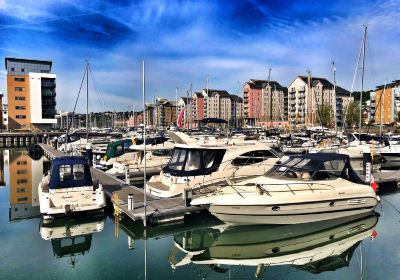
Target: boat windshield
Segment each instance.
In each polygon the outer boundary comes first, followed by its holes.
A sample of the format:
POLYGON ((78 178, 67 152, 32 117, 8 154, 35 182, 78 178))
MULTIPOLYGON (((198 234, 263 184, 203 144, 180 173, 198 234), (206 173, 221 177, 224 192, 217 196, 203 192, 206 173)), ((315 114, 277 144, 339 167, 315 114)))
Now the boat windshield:
POLYGON ((335 156, 329 157, 333 154, 309 154, 307 155, 290 157, 287 161, 276 165, 269 171, 266 174, 266 176, 277 178, 285 178, 308 181, 309 180, 323 180, 334 179, 339 177, 358 183, 362 183, 362 180, 355 173, 350 164, 348 158, 343 156, 333 157, 335 156))
POLYGON ((189 176, 206 175, 210 174, 216 170, 221 162, 223 157, 225 153, 225 149, 195 149, 177 148, 173 148, 172 156, 169 162, 164 168, 164 172, 172 174, 174 176, 189 176))

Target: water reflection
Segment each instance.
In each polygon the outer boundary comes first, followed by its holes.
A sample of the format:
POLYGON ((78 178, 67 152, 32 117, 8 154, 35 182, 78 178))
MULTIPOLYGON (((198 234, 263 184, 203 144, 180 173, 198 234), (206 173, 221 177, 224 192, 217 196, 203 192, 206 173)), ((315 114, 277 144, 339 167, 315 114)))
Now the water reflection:
POLYGON ((174 245, 169 256, 169 261, 174 269, 191 263, 207 267, 212 271, 223 273, 230 270, 222 265, 234 265, 254 266, 256 278, 262 276, 264 269, 269 266, 289 265, 301 270, 307 271, 311 273, 320 273, 326 271, 333 271, 344 266, 348 266, 355 250, 365 238, 376 236, 375 228, 378 221, 378 215, 373 213, 334 220, 301 225, 265 226, 241 226, 237 227, 221 226, 185 232, 174 236, 174 245))
MULTIPOLYGON (((32 218, 40 216, 38 193, 38 185, 42 177, 42 174, 48 170, 51 163, 46 159, 44 157, 38 160, 32 160, 29 156, 27 150, 12 150, 14 149, 8 151, 9 170, 10 178, 10 199, 9 220, 12 221, 32 218)), ((4 174, 4 165, 1 165, 2 169, 1 174, 4 174)))
POLYGON ((54 221, 41 220, 39 229, 41 237, 45 240, 50 240, 52 245, 53 253, 56 258, 68 258, 72 269, 77 264, 76 256, 84 255, 89 252, 92 240, 92 234, 100 232, 104 229, 105 223, 105 217, 101 215, 99 216, 79 216, 72 218, 58 219, 52 220, 54 221))

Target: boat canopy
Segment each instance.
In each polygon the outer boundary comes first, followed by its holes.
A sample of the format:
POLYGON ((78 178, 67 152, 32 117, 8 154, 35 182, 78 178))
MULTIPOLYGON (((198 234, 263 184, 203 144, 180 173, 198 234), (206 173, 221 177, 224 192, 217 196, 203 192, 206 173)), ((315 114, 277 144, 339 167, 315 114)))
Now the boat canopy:
POLYGON ((332 177, 339 177, 355 183, 363 184, 365 183, 356 173, 351 166, 349 157, 348 155, 333 153, 311 153, 307 154, 290 156, 289 159, 282 163, 276 165, 265 175, 270 176, 278 175, 292 178, 312 180, 321 180, 328 179, 332 177))
POLYGON ((125 139, 116 141, 113 142, 108 144, 105 156, 109 159, 120 156, 126 152, 132 144, 132 139, 125 139))
POLYGON ((62 156, 54 159, 52 163, 50 179, 49 184, 49 189, 57 189, 77 187, 86 186, 93 186, 89 165, 86 157, 80 156, 62 156))
POLYGON ((226 151, 225 149, 214 149, 194 148, 190 148, 176 147, 173 149, 173 153, 170 160, 167 165, 163 169, 163 171, 170 174, 174 176, 191 176, 208 175, 216 171, 221 163, 223 158, 226 151))

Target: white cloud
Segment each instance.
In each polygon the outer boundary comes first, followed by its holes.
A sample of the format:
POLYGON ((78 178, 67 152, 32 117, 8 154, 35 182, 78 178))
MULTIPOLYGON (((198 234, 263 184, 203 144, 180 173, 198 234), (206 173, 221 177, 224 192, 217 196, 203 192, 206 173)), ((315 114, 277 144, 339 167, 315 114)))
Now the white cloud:
POLYGON ((0 11, 1 9, 5 10, 7 8, 7 4, 6 0, 0 0, 0 11))

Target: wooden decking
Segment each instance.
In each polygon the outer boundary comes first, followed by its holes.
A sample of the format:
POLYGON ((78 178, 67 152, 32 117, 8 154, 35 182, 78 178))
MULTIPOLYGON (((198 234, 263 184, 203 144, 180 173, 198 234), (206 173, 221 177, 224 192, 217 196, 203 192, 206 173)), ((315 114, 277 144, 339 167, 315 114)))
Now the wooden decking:
MULTIPOLYGON (((144 190, 141 188, 126 185, 124 181, 102 171, 91 167, 93 181, 101 183, 105 192, 106 196, 110 198, 112 203, 117 205, 121 214, 125 215, 135 221, 146 219, 149 222, 154 224, 182 219, 185 214, 202 210, 203 208, 196 206, 192 206, 186 207, 182 197, 166 198, 159 198, 150 194, 144 194, 144 190), (133 195, 133 210, 128 210, 128 195, 133 195), (146 196, 147 203, 146 212, 144 205, 144 198, 146 196), (114 201, 114 193, 118 194, 118 201, 114 201)), ((44 154, 50 159, 65 155, 61 152, 46 144, 39 144, 44 151, 44 154)))

